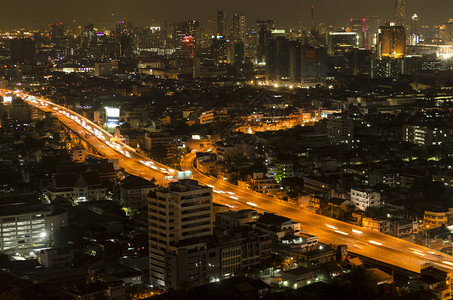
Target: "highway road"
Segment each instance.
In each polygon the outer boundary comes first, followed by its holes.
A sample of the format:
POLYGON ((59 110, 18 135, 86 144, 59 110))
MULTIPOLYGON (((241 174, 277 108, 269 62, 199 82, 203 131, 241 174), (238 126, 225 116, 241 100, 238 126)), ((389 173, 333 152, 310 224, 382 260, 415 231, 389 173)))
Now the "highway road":
MULTIPOLYGON (((194 168, 193 163, 196 157, 196 153, 190 153, 181 160, 182 171, 192 171, 193 178, 213 189, 213 198, 214 202, 226 205, 233 209, 253 208, 261 212, 270 212, 293 219, 301 224, 301 229, 307 233, 318 236, 320 242, 330 244, 348 244, 348 250, 374 259, 412 271, 419 272, 421 264, 429 263, 453 270, 453 257, 400 239, 309 212, 294 205, 278 201, 268 196, 248 190, 241 189, 237 186, 221 180, 207 176, 199 172, 194 168)), ((59 120, 93 147, 105 156, 112 159, 119 159, 120 165, 126 172, 149 179, 155 178, 158 184, 166 185, 165 176, 171 175, 175 176, 177 171, 136 153, 134 149, 119 141, 112 141, 110 134, 89 120, 70 110, 53 103, 47 99, 39 98, 18 91, 0 90, 0 94, 13 93, 23 98, 31 105, 45 111, 52 111, 59 120)))
POLYGON ((216 202, 235 208, 251 207, 262 212, 270 212, 293 219, 301 224, 301 231, 318 236, 319 241, 330 244, 347 244, 349 251, 409 270, 420 272, 420 266, 428 262, 434 263, 445 268, 453 269, 453 257, 401 239, 330 218, 301 209, 297 206, 286 202, 276 200, 271 197, 249 190, 243 190, 237 186, 219 179, 207 176, 198 171, 193 165, 197 153, 190 153, 184 157, 181 163, 182 170, 192 170, 193 178, 206 185, 213 187, 216 202))

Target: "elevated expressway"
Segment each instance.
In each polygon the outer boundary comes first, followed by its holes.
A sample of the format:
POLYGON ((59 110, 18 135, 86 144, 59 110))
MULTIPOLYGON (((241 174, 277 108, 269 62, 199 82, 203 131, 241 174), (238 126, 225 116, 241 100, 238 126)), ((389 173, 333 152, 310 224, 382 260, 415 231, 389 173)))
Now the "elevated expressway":
MULTIPOLYGON (((252 208, 262 212, 270 212, 293 219, 295 221, 300 222, 302 231, 318 236, 319 241, 329 244, 347 244, 349 251, 408 270, 419 272, 421 265, 428 263, 453 270, 453 257, 404 240, 309 212, 287 203, 277 201, 268 196, 251 191, 242 189, 235 185, 205 175, 199 172, 194 167, 195 153, 190 153, 183 158, 180 165, 183 171, 188 170, 192 171, 193 178, 203 184, 212 188, 214 202, 226 205, 233 209, 252 208)), ((53 113, 61 122, 104 156, 113 159, 119 159, 120 166, 127 172, 148 179, 155 178, 158 184, 166 185, 165 176, 175 176, 178 171, 136 153, 134 149, 120 141, 111 141, 112 135, 86 118, 66 108, 41 97, 37 97, 18 91, 0 90, 0 94, 14 94, 24 99, 31 105, 41 110, 53 113)))

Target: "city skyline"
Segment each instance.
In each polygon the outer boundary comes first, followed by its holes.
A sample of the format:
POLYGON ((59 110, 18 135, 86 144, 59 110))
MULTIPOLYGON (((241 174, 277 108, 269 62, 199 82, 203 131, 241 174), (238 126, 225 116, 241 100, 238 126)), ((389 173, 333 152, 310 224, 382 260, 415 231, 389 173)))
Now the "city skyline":
POLYGON ((354 0, 214 1, 94 0, 88 1, 18 0, 0 5, 0 299, 27 300, 248 299, 252 300, 295 299, 375 300, 434 299, 453 299, 453 20, 452 0, 354 0))
MULTIPOLYGON (((314 15, 315 23, 322 23, 341 26, 347 24, 347 20, 352 17, 370 17, 376 15, 380 16, 384 21, 392 21, 394 13, 394 0, 385 0, 378 3, 370 0, 364 1, 357 1, 343 0, 332 2, 327 0, 305 1, 286 0, 283 5, 276 7, 275 2, 269 0, 261 1, 258 6, 256 1, 245 3, 234 0, 225 5, 213 4, 205 0, 198 0, 188 3, 178 0, 171 3, 161 3, 139 0, 133 6, 117 1, 98 0, 94 1, 82 1, 75 3, 69 3, 64 6, 60 5, 54 0, 45 0, 38 3, 23 1, 3 4, 0 13, 0 30, 4 30, 25 28, 40 29, 51 23, 62 22, 74 27, 89 23, 94 23, 98 26, 109 26, 121 19, 125 18, 142 25, 148 25, 154 20, 161 22, 167 21, 172 22, 189 19, 197 19, 203 22, 209 19, 214 20, 218 10, 224 10, 227 14, 229 22, 235 12, 247 15, 247 26, 253 26, 258 19, 275 19, 281 27, 299 26, 300 22, 305 26, 311 23, 310 8, 313 3, 315 8, 314 15), (52 7, 52 14, 48 9, 52 7), (20 10, 20 14, 16 13, 20 10)), ((419 16, 421 23, 431 25, 448 21, 453 14, 453 7, 449 6, 449 0, 436 0, 435 5, 425 6, 425 2, 418 0, 406 2, 406 19, 415 13, 419 16)))

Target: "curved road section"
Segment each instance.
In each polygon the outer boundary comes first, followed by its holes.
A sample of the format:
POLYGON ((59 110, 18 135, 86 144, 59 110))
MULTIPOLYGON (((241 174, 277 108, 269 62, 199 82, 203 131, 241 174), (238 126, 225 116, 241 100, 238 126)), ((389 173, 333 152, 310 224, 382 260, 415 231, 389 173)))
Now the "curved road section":
MULTIPOLYGON (((183 158, 181 165, 182 171, 192 171, 193 177, 201 183, 212 188, 214 202, 226 205, 233 209, 252 208, 262 212, 270 212, 293 219, 301 224, 301 230, 318 236, 319 241, 329 244, 347 244, 349 251, 408 270, 419 272, 422 265, 428 263, 453 270, 453 257, 404 240, 309 212, 287 203, 278 201, 265 195, 248 190, 241 189, 237 186, 200 173, 194 166, 197 153, 190 153, 183 158)), ((64 107, 54 103, 47 99, 27 94, 21 91, 0 90, 0 94, 14 94, 38 109, 53 113, 61 122, 104 156, 111 159, 118 159, 122 168, 127 172, 148 179, 155 178, 160 185, 166 185, 165 176, 175 176, 177 171, 137 153, 134 149, 120 141, 115 140, 113 136, 86 118, 64 107)))

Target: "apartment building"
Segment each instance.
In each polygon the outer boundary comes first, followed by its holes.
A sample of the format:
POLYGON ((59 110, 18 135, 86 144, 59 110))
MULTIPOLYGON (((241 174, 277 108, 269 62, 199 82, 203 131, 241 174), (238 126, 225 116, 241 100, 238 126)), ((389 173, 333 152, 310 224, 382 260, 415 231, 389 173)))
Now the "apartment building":
POLYGON ((206 278, 219 276, 219 248, 210 247, 209 240, 213 233, 212 218, 212 192, 211 188, 200 185, 195 180, 185 179, 177 182, 170 183, 168 187, 151 192, 148 201, 148 212, 150 280, 155 287, 166 289, 172 288, 179 289, 203 284, 206 278))

